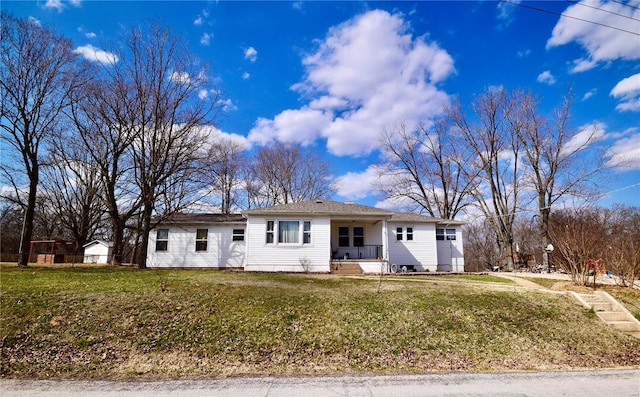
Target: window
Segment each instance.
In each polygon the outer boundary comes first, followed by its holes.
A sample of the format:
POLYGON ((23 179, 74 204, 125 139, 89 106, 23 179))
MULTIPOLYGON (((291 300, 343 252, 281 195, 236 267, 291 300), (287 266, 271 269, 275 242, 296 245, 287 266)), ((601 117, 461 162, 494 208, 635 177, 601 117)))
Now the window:
POLYGON ((445 230, 446 240, 456 240, 456 230, 454 229, 447 229, 445 230))
POLYGON ((197 229, 196 234, 196 249, 195 247, 196 252, 203 251, 207 251, 207 243, 208 229, 197 229))
POLYGON ((167 251, 168 249, 168 237, 169 229, 157 229, 156 242, 156 251, 167 251))
POLYGON ((398 241, 402 241, 403 239, 403 228, 401 227, 397 227, 396 230, 396 240, 398 241))
POLYGON ((439 240, 456 240, 456 230, 454 229, 447 229, 437 228, 436 231, 436 239, 439 240))
POLYGON ((309 221, 304 221, 303 228, 303 244, 311 244, 311 222, 309 221))
POLYGON ((274 242, 274 221, 267 221, 266 239, 266 243, 269 244, 273 244, 274 242))
POLYGON ((232 241, 244 241, 245 237, 244 238, 245 230, 246 229, 233 229, 232 236, 232 241))
POLYGON ((299 221, 279 221, 278 226, 278 243, 293 244, 299 244, 299 221))
POLYGON ((407 227, 406 230, 406 240, 409 241, 413 241, 413 228, 411 227, 407 227))
POLYGON ((354 227, 353 230, 354 235, 353 240, 353 246, 356 247, 363 247, 364 245, 364 232, 363 227, 354 227))
POLYGON ((338 230, 338 239, 339 239, 338 243, 339 247, 349 247, 349 228, 347 227, 339 227, 338 230))

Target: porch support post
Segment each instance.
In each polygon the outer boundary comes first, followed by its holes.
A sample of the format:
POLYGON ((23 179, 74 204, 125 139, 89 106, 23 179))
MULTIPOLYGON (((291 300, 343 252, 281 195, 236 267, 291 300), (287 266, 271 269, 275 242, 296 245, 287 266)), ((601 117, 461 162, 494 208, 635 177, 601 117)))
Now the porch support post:
POLYGON ((389 243, 388 236, 388 230, 387 219, 382 220, 382 233, 383 257, 382 259, 388 263, 389 259, 389 254, 388 247, 389 243))

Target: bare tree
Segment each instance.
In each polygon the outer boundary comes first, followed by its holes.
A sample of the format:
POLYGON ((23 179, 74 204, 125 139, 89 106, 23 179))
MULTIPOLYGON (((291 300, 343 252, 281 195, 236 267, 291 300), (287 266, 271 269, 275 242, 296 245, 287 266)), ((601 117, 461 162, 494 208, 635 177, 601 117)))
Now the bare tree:
POLYGON ((219 92, 210 86, 207 71, 191 53, 179 36, 175 35, 166 27, 153 23, 144 31, 138 28, 132 28, 126 44, 127 52, 122 54, 123 70, 114 76, 136 86, 133 101, 135 105, 131 115, 135 123, 136 132, 131 152, 136 174, 136 184, 140 190, 142 209, 141 237, 138 254, 138 267, 145 267, 149 232, 152 227, 152 217, 158 209, 157 202, 162 201, 162 213, 172 213, 184 207, 190 197, 189 187, 197 168, 198 152, 206 140, 205 130, 201 126, 213 124, 221 108, 222 101, 219 92))
POLYGON ((552 260, 561 269, 570 275, 573 282, 579 285, 587 285, 589 272, 589 261, 593 259, 602 259, 604 242, 607 231, 602 218, 600 209, 595 207, 586 207, 572 210, 553 211, 550 218, 550 235, 555 243, 552 260))
POLYGON ((210 189, 219 200, 221 212, 227 214, 231 213, 233 209, 241 206, 239 194, 244 185, 243 174, 246 170, 247 158, 245 154, 245 145, 231 139, 218 136, 214 140, 206 150, 199 163, 203 183, 210 185, 210 189))
POLYGON ((564 99, 562 106, 556 109, 551 120, 541 117, 537 109, 537 102, 530 92, 516 91, 513 94, 515 106, 506 116, 512 130, 519 141, 523 150, 523 164, 526 169, 523 181, 526 186, 531 188, 534 192, 539 214, 538 219, 541 252, 544 268, 549 266, 547 253, 544 249, 550 241, 549 230, 549 218, 552 206, 567 195, 580 196, 588 195, 593 177, 603 170, 603 156, 596 151, 594 155, 587 155, 585 149, 594 143, 598 136, 596 126, 582 131, 572 130, 569 125, 572 100, 571 90, 564 99))
POLYGON ((451 124, 444 118, 433 122, 430 129, 421 124, 416 131, 411 131, 403 124, 391 131, 383 130, 381 140, 386 160, 379 169, 378 189, 386 198, 397 199, 406 199, 421 212, 425 211, 431 216, 447 219, 454 219, 458 213, 470 204, 469 200, 475 180, 475 175, 471 172, 463 173, 463 169, 471 160, 471 152, 463 150, 468 146, 456 144, 451 133, 451 124))
POLYGON ((519 202, 521 173, 519 157, 522 144, 513 132, 506 116, 512 112, 517 103, 517 97, 510 95, 502 88, 490 88, 473 101, 472 108, 478 122, 471 124, 464 113, 459 102, 446 109, 446 113, 458 129, 465 144, 471 148, 475 159, 464 168, 466 173, 471 173, 470 177, 478 176, 478 183, 473 186, 472 194, 478 207, 482 212, 495 233, 501 256, 506 258, 512 265, 513 257, 513 226, 519 202))
POLYGON ((495 239, 495 233, 484 217, 482 221, 470 222, 464 225, 464 235, 465 271, 471 271, 475 272, 488 270, 492 270, 495 265, 499 262, 499 252, 496 248, 495 239))
POLYGON ((135 27, 131 29, 125 41, 111 62, 103 66, 92 84, 87 86, 75 102, 73 115, 83 146, 99 170, 105 203, 112 224, 114 244, 114 263, 123 261, 125 227, 135 220, 135 251, 132 255, 139 267, 145 267, 149 232, 159 216, 177 211, 190 203, 201 185, 196 175, 196 161, 206 137, 207 126, 214 122, 221 109, 220 93, 211 86, 207 70, 190 52, 181 38, 157 23, 143 25, 145 30, 135 27))
POLYGON ((325 198, 331 195, 334 190, 330 181, 330 172, 328 163, 320 158, 312 149, 306 149, 298 145, 292 145, 280 143, 275 143, 270 146, 259 148, 250 166, 252 171, 251 176, 252 181, 248 186, 250 193, 250 202, 255 206, 259 206, 290 203, 317 198, 325 198))
POLYGON ((57 129, 63 109, 69 105, 69 92, 82 82, 77 61, 77 56, 72 50, 71 42, 27 19, 17 19, 2 12, 0 52, 1 123, 2 141, 7 143, 9 148, 15 150, 16 161, 3 161, 2 174, 14 188, 15 196, 26 210, 18 262, 19 266, 27 267, 28 258, 23 254, 28 251, 29 243, 32 237, 38 185, 40 179, 41 157, 45 149, 45 138, 57 129), (23 198, 26 189, 26 203, 23 198))
MULTIPOLYGON (((104 227, 104 216, 106 211, 102 199, 101 181, 95 177, 97 169, 88 162, 80 162, 60 155, 61 150, 54 150, 50 155, 50 165, 43 174, 44 199, 52 215, 66 232, 65 234, 72 238, 75 243, 74 252, 82 255, 82 249, 85 244, 93 240, 104 227)), ((53 147, 60 143, 65 141, 58 141, 53 147)))
POLYGON ((606 236, 600 239, 601 246, 600 253, 606 260, 607 269, 617 276, 616 281, 621 285, 627 287, 632 287, 635 281, 640 279, 640 207, 632 207, 619 205, 615 205, 610 209, 604 209, 604 216, 608 232, 606 236))
POLYGON ((135 134, 135 122, 129 118, 128 110, 135 108, 131 98, 133 87, 125 82, 111 78, 110 73, 114 72, 108 67, 115 65, 108 65, 95 74, 94 80, 75 92, 71 114, 76 131, 69 130, 60 147, 61 155, 71 163, 81 163, 86 162, 95 166, 96 173, 93 177, 100 181, 103 202, 111 224, 113 245, 113 264, 119 264, 123 262, 124 232, 127 222, 135 216, 140 207, 140 196, 133 179, 133 162, 130 156, 130 150, 135 134))

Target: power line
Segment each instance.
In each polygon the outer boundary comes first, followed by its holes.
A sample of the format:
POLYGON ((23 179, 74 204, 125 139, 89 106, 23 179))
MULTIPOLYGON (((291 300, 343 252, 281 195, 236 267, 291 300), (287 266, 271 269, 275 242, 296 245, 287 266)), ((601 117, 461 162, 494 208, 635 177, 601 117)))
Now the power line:
MULTIPOLYGON (((556 205, 552 205, 540 208, 522 209, 513 211, 506 214, 499 215, 495 214, 488 215, 483 213, 477 214, 473 217, 474 219, 483 218, 493 218, 495 219, 510 216, 528 213, 537 212, 541 210, 547 209, 551 209, 553 207, 559 207, 556 205)), ((636 187, 640 187, 640 182, 617 188, 591 196, 589 199, 594 199, 603 197, 609 194, 625 190, 636 187)), ((583 206, 578 206, 579 209, 583 206)), ((466 214, 471 217, 471 214, 466 214)))
POLYGON ((530 9, 541 12, 547 13, 585 22, 613 29, 638 36, 640 36, 640 33, 620 28, 602 23, 573 16, 562 13, 525 4, 509 0, 499 0, 500 2, 512 5, 530 9))
POLYGON ((636 19, 631 16, 621 14, 613 11, 605 10, 605 9, 590 5, 585 3, 578 0, 566 0, 569 2, 578 5, 607 13, 625 18, 631 19, 631 20, 635 21, 640 22, 640 20, 636 19))

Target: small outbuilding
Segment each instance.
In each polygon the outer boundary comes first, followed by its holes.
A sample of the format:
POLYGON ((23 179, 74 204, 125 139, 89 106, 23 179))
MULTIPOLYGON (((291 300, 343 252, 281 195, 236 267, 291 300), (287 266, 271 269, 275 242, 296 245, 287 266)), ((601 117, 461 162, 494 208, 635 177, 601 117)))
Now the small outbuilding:
POLYGON ((83 246, 84 250, 84 263, 110 263, 112 259, 113 243, 101 240, 95 240, 88 243, 83 246))

